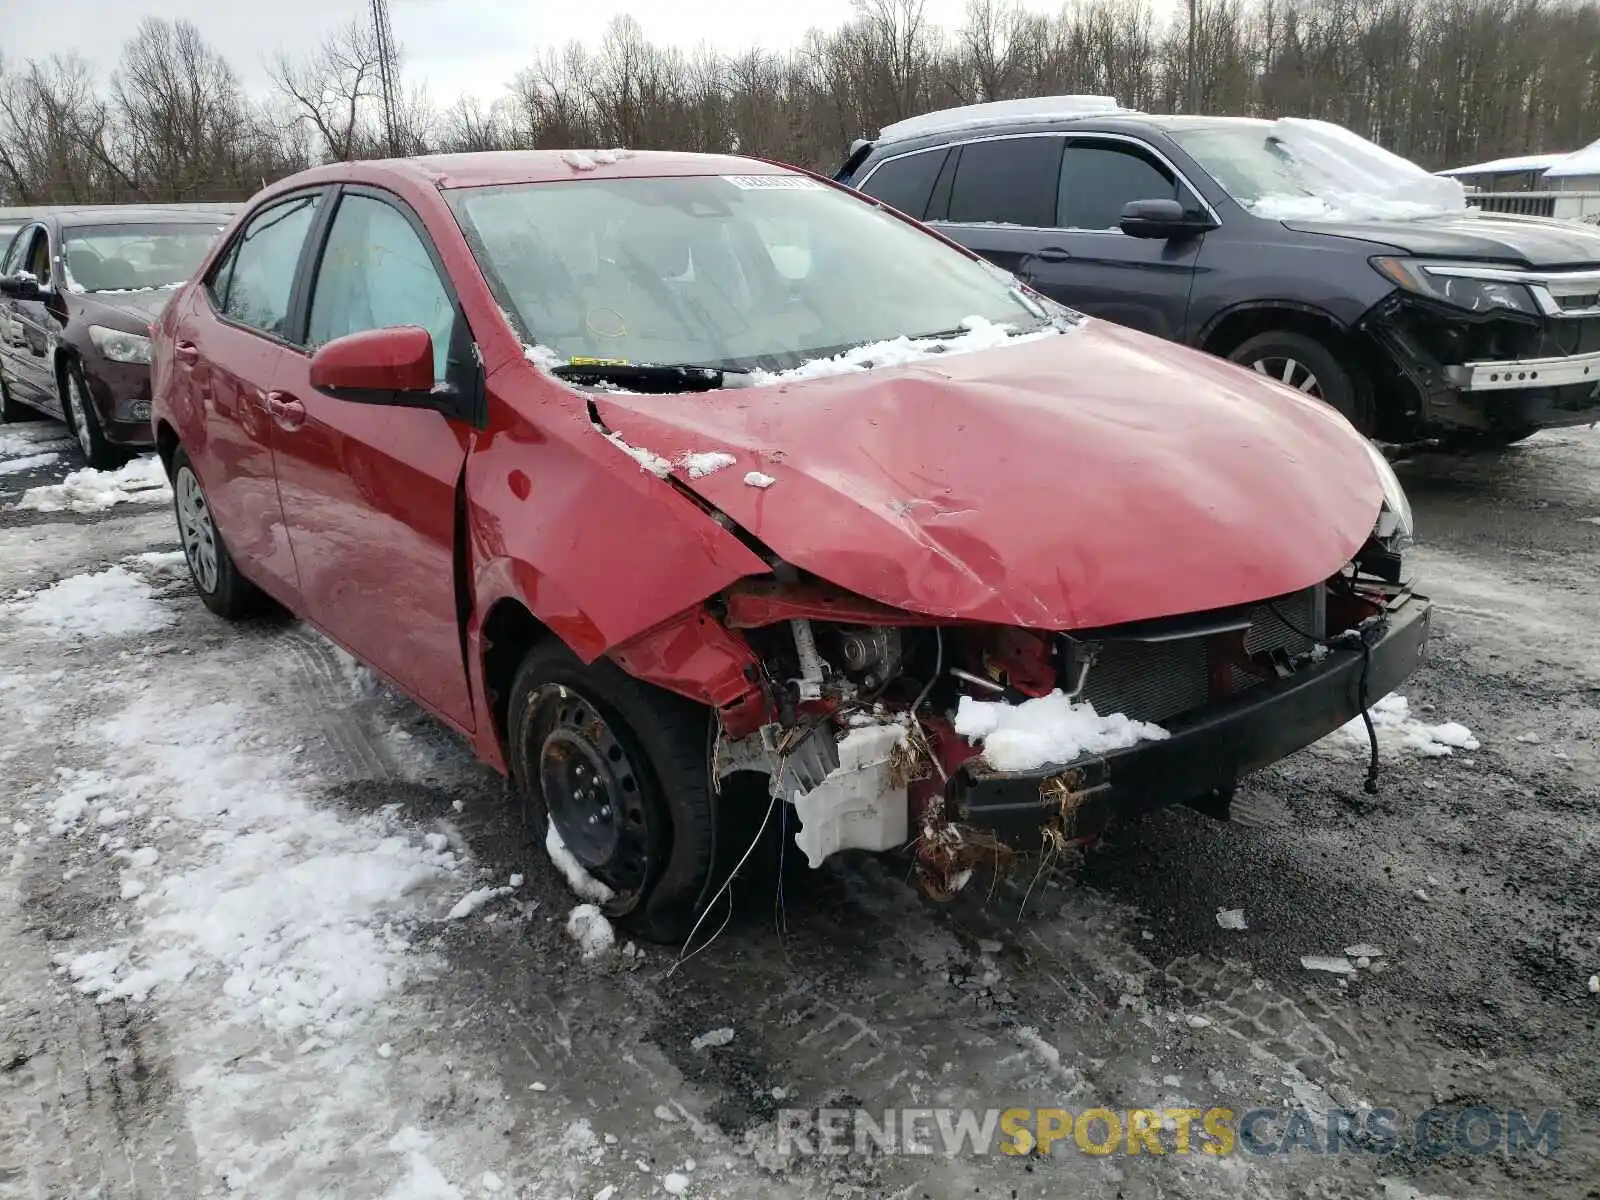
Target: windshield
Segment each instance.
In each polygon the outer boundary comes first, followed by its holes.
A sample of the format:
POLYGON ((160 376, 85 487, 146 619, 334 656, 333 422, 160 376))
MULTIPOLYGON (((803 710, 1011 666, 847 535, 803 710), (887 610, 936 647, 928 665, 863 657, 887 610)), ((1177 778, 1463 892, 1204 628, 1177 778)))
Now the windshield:
POLYGON ((521 335, 567 359, 596 358, 641 363, 781 370, 861 344, 961 330, 972 318, 1025 330, 1047 320, 1006 278, 861 200, 804 177, 767 175, 596 179, 455 190, 449 198, 500 303, 520 326, 521 335))
POLYGON ((215 223, 171 223, 69 227, 63 233, 68 282, 72 290, 90 292, 121 292, 151 290, 181 285, 193 274, 223 226, 215 223))
POLYGON ((1468 212, 1464 191, 1456 180, 1438 177, 1340 126, 1318 121, 1287 118, 1276 121, 1241 121, 1168 130, 1170 134, 1238 203, 1258 216, 1275 219, 1411 219, 1468 212))

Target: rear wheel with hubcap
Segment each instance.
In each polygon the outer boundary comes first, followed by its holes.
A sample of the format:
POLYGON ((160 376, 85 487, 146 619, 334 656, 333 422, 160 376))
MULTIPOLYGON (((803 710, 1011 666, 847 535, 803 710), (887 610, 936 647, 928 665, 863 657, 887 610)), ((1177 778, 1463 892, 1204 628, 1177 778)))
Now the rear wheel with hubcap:
POLYGON ((98 470, 107 470, 123 465, 131 456, 130 452, 113 445, 106 440, 86 379, 79 364, 73 361, 66 367, 63 380, 63 407, 87 464, 98 470))
POLYGON ((1343 365, 1325 344, 1306 335, 1287 331, 1269 331, 1246 340, 1227 355, 1230 360, 1295 389, 1336 409, 1363 433, 1370 435, 1373 431, 1369 402, 1354 372, 1343 365))
POLYGON ((573 860, 613 894, 600 907, 630 930, 653 941, 676 942, 688 935, 713 864, 715 846, 708 758, 709 709, 632 678, 604 658, 585 666, 565 646, 552 640, 535 644, 520 666, 510 697, 508 729, 510 764, 531 838, 543 847, 552 824, 573 860))
POLYGON ((255 587, 239 573, 216 528, 210 507, 192 464, 181 447, 174 454, 171 466, 175 511, 186 561, 194 584, 207 608, 223 618, 236 619, 248 613, 257 596, 255 587))

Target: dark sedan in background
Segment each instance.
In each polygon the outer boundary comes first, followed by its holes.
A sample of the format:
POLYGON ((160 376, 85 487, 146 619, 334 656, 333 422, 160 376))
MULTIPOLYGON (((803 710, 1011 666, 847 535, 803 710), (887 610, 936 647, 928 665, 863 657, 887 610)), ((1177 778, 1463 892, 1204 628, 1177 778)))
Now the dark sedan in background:
POLYGON ((0 421, 22 420, 33 411, 60 418, 70 426, 89 465, 103 470, 120 465, 133 452, 151 446, 148 328, 178 285, 186 281, 225 225, 227 214, 176 209, 99 207, 40 214, 13 234, 0 265, 0 421))

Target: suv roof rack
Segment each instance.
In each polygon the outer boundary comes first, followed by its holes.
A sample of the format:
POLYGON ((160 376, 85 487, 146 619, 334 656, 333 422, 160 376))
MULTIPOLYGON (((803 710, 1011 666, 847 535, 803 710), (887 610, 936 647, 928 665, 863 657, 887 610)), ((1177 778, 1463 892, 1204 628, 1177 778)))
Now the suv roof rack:
POLYGON ((880 145, 913 137, 1010 121, 1045 121, 1083 116, 1136 111, 1124 108, 1114 97, 1086 95, 1062 95, 997 101, 948 108, 905 119, 883 127, 875 143, 880 145))

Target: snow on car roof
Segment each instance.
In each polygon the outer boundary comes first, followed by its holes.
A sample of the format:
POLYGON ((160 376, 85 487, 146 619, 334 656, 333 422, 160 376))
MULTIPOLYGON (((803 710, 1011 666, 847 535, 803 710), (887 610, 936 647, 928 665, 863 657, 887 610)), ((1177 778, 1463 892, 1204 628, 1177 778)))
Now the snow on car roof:
POLYGON ((1114 97, 1086 95, 1060 95, 989 102, 937 110, 882 126, 876 145, 929 134, 1008 121, 1049 120, 1132 111, 1123 108, 1114 97))

